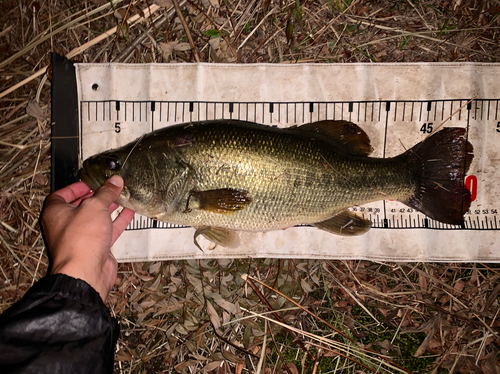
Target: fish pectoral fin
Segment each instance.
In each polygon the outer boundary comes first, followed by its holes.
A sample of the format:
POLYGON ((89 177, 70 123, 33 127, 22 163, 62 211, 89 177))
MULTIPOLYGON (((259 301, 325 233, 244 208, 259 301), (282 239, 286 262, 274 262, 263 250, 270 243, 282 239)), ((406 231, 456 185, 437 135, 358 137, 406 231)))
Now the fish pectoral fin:
POLYGON ((363 218, 350 211, 345 210, 327 220, 312 224, 316 227, 320 229, 334 234, 346 236, 355 236, 365 234, 371 227, 371 221, 363 218))
POLYGON ((239 246, 240 240, 238 234, 234 231, 217 227, 205 226, 196 229, 194 237, 194 242, 197 247, 204 252, 197 241, 197 236, 202 235, 208 240, 221 246, 231 248, 235 248, 239 246))
POLYGON ((222 189, 218 189, 202 191, 191 191, 189 195, 187 210, 194 208, 222 214, 229 214, 244 209, 252 200, 252 199, 245 190, 227 188, 222 189))
POLYGON ((336 145, 345 150, 348 154, 360 156, 367 156, 371 154, 373 150, 368 135, 357 125, 351 122, 343 120, 324 120, 302 125, 297 127, 297 130, 321 134, 331 142, 336 145))

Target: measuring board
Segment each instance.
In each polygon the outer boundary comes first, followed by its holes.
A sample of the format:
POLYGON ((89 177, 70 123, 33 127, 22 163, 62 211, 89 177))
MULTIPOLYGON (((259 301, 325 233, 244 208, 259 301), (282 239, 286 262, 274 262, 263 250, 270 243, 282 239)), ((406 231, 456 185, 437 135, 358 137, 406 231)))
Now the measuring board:
MULTIPOLYGON (((425 232, 443 233, 450 232, 459 243, 461 237, 471 232, 489 232, 490 245, 494 244, 495 232, 500 229, 499 203, 500 187, 495 177, 499 155, 495 139, 500 130, 500 119, 499 97, 473 98, 468 97, 422 100, 396 100, 288 101, 271 101, 153 100, 134 100, 111 97, 98 100, 86 100, 81 97, 77 99, 78 166, 88 157, 106 150, 116 148, 128 143, 151 131, 175 124, 216 119, 230 119, 250 121, 283 128, 322 120, 347 120, 358 124, 369 136, 374 150, 371 156, 385 158, 396 156, 438 131, 440 127, 462 127, 467 129, 468 138, 474 147, 474 159, 465 180, 466 187, 471 191, 472 203, 461 226, 449 225, 430 219, 423 214, 396 201, 381 201, 351 208, 355 212, 372 221, 372 232, 389 232, 403 238, 413 231, 425 236, 425 232)), ((145 236, 141 232, 148 232, 144 245, 151 245, 151 235, 157 236, 170 231, 175 238, 182 231, 189 230, 189 234, 181 234, 189 238, 194 230, 136 215, 126 231, 131 235, 145 236)), ((197 249, 192 249, 193 244, 188 240, 190 248, 186 257, 207 257, 197 249)), ((209 251, 208 258, 218 252, 218 257, 237 254, 230 252, 209 251)), ((91 91, 100 91, 103 83, 95 79, 91 91)), ((132 260, 152 257, 147 250, 145 256, 124 257, 132 260)), ((309 230, 320 231, 314 228, 298 227, 292 230, 309 230)), ((346 241, 326 233, 332 241, 346 241)), ((173 258, 156 253, 153 258, 173 258)), ((357 257, 380 258, 385 256, 362 256, 357 257)), ((306 236, 312 234, 303 232, 299 236, 306 236)), ((396 255, 388 258, 396 259, 401 258, 396 255)), ((280 253, 291 253, 282 249, 280 253)), ((316 257, 304 255, 300 257, 316 257)))

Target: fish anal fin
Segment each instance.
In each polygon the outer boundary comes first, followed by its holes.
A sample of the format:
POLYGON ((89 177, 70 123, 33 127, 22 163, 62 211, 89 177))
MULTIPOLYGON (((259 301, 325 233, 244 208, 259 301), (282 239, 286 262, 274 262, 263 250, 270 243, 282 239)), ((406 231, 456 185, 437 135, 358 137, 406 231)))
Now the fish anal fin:
POLYGON ((345 236, 356 236, 364 234, 371 228, 371 221, 363 218, 348 210, 345 210, 337 214, 327 220, 315 223, 312 225, 322 230, 335 234, 345 236))
POLYGON ((206 239, 216 244, 229 248, 236 248, 240 245, 240 240, 238 234, 234 231, 217 227, 205 226, 196 229, 194 237, 194 242, 197 247, 204 252, 197 240, 198 235, 203 235, 206 239))
POLYGON ((320 134, 338 146, 344 149, 348 153, 352 155, 367 156, 371 154, 374 148, 370 145, 370 140, 366 132, 357 125, 351 122, 343 120, 323 120, 302 125, 295 128, 300 131, 306 131, 320 134))
POLYGON ((194 206, 197 209, 223 214, 229 214, 244 209, 252 200, 252 199, 245 190, 227 188, 219 189, 200 191, 190 191, 187 210, 194 206))

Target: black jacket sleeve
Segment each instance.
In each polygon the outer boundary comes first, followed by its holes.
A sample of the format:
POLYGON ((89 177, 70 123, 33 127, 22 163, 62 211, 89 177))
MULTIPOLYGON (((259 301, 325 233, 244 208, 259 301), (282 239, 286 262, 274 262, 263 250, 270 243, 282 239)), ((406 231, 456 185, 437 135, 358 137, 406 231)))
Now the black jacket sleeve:
POLYGON ((110 314, 97 292, 87 282, 60 274, 44 277, 32 287, 23 298, 11 307, 0 316, 0 373, 113 373, 114 351, 119 332, 118 322, 110 314))

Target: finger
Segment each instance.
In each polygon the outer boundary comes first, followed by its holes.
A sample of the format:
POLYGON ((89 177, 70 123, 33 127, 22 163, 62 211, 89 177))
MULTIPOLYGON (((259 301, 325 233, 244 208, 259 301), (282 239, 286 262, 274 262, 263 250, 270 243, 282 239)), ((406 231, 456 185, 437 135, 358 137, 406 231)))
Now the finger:
POLYGON ((78 207, 82 202, 83 201, 93 196, 95 192, 91 191, 90 192, 78 199, 72 202, 71 205, 78 207))
POLYGON ((46 205, 57 203, 71 203, 87 194, 91 189, 84 183, 80 181, 67 186, 53 193, 47 197, 46 201, 46 205))
POLYGON ((94 196, 98 200, 105 204, 108 209, 113 202, 117 200, 123 187, 123 180, 119 175, 114 175, 103 184, 96 192, 94 196))
POLYGON ((109 213, 113 213, 119 206, 118 204, 114 203, 113 202, 109 208, 109 213))
POLYGON ((112 244, 110 245, 113 245, 118 238, 123 232, 132 220, 134 216, 135 212, 127 208, 124 208, 117 218, 114 220, 113 225, 113 229, 112 244))

